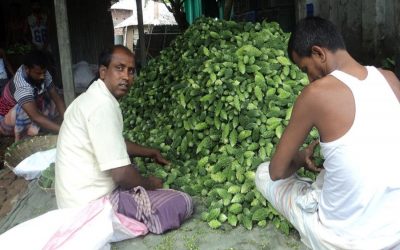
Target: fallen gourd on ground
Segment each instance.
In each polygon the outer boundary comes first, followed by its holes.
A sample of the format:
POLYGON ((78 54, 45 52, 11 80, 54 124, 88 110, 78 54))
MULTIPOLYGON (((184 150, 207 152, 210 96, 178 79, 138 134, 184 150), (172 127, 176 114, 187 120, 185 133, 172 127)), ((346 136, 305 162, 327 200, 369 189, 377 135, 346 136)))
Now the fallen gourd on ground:
MULTIPOLYGON (((250 230, 254 225, 266 226, 268 222, 272 222, 285 233, 289 232, 290 224, 274 210, 255 188, 254 180, 256 167, 261 163, 270 159, 290 117, 294 100, 309 80, 287 57, 286 52, 288 34, 283 32, 277 23, 242 23, 200 18, 183 34, 176 39, 170 47, 161 52, 160 56, 151 60, 141 72, 130 92, 121 103, 125 126, 124 133, 127 138, 142 144, 158 148, 172 163, 169 168, 164 168, 150 161, 136 160, 141 171, 163 178, 165 186, 182 190, 192 195, 203 197, 209 210, 202 214, 202 218, 213 228, 242 225, 250 230)), ((319 136, 315 131, 308 141, 319 136)))

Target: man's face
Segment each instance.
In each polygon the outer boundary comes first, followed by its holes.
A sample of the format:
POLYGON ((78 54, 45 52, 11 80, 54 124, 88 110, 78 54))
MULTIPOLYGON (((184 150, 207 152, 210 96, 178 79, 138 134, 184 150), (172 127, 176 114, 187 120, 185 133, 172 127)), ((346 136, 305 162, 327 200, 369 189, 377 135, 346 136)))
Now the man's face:
POLYGON ((25 71, 29 82, 34 85, 39 87, 44 80, 45 78, 46 69, 36 65, 35 65, 31 68, 25 67, 25 71))
POLYGON ((135 72, 135 67, 133 55, 128 53, 121 49, 116 49, 113 54, 110 63, 108 67, 102 66, 100 68, 100 77, 104 82, 109 90, 113 95, 117 99, 119 99, 128 93, 129 89, 133 84, 133 80, 135 72))
POLYGON ((295 63, 303 72, 307 74, 309 81, 312 82, 325 76, 326 75, 324 72, 323 66, 321 62, 321 58, 317 54, 313 53, 309 56, 301 57, 294 51, 293 50, 292 58, 295 63))

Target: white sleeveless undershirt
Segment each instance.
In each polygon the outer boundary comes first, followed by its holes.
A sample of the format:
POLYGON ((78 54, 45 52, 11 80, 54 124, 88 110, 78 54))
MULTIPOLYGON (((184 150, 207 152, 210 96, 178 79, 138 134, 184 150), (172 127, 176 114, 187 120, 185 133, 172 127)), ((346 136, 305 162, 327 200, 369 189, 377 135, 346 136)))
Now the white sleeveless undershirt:
POLYGON ((367 66, 368 74, 365 80, 360 80, 346 73, 336 70, 330 74, 349 87, 352 92, 355 102, 355 118, 351 128, 339 139, 329 142, 320 142, 321 149, 325 159, 324 165, 326 172, 318 211, 321 222, 325 227, 333 231, 345 240, 378 238, 387 239, 387 242, 400 239, 400 104, 387 81, 375 67, 367 66))

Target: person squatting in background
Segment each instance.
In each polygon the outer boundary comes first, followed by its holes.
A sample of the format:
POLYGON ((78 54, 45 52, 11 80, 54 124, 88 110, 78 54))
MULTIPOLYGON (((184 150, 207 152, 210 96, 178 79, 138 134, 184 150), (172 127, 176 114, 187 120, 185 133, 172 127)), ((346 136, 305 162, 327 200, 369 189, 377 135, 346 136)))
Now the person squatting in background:
POLYGON ((41 128, 54 133, 58 133, 65 110, 65 104, 62 98, 58 93, 56 88, 53 82, 53 78, 47 70, 48 64, 47 57, 45 53, 41 51, 33 51, 26 55, 23 65, 19 67, 14 76, 5 86, 1 94, 0 101, 0 134, 8 136, 15 136, 15 140, 17 141, 27 136, 34 136, 38 134, 41 128))

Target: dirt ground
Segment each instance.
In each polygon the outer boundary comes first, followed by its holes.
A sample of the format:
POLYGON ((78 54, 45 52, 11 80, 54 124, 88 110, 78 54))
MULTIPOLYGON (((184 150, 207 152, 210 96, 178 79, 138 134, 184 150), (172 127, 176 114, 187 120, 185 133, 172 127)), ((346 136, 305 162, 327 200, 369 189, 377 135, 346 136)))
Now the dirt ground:
POLYGON ((27 187, 28 183, 25 179, 16 176, 8 167, 4 166, 4 153, 7 148, 14 142, 14 137, 7 137, 1 136, 0 139, 0 219, 7 215, 11 210, 14 203, 19 199, 19 195, 23 194, 27 187))

